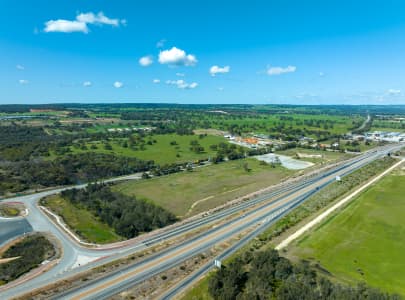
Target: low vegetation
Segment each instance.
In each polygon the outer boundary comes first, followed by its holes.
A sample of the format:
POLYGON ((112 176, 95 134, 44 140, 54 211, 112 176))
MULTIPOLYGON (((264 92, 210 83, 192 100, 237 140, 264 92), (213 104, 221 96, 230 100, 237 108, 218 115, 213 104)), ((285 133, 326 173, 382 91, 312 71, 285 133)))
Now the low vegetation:
POLYGON ((12 281, 33 269, 40 265, 42 262, 55 256, 56 253, 53 244, 44 236, 40 234, 33 234, 24 238, 20 241, 13 245, 2 254, 1 259, 16 258, 4 263, 0 263, 0 285, 12 281))
POLYGON ((146 161, 152 161, 156 164, 163 165, 168 164, 190 162, 198 160, 207 160, 208 158, 216 155, 216 151, 212 150, 211 146, 226 141, 222 136, 198 135, 189 134, 185 135, 181 135, 174 133, 167 134, 139 135, 132 134, 128 137, 112 137, 107 141, 92 141, 80 143, 76 143, 68 148, 69 152, 74 153, 86 153, 90 152, 95 153, 114 154, 118 156, 122 156, 136 158, 146 161))
POLYGON ((249 159, 231 161, 204 167, 196 168, 192 171, 175 174, 168 176, 139 181, 130 181, 118 184, 112 187, 114 191, 122 193, 126 195, 136 195, 138 198, 143 199, 165 208, 178 216, 188 216, 211 209, 226 202, 258 190, 278 183, 293 172, 286 169, 280 166, 272 166, 254 159, 249 159))
POLYGON ((405 286, 404 259, 405 247, 403 242, 403 234, 405 230, 404 212, 405 208, 404 187, 405 174, 403 170, 398 170, 395 174, 387 176, 352 202, 339 214, 324 222, 310 235, 306 235, 288 252, 289 256, 303 258, 318 264, 327 269, 333 276, 341 281, 352 283, 365 282, 372 286, 378 287, 387 292, 395 292, 405 297, 405 286))
POLYGON ((381 117, 377 119, 374 120, 372 126, 371 130, 382 131, 387 131, 400 132, 405 130, 405 119, 401 118, 397 116, 396 118, 394 117, 392 118, 389 116, 385 117, 381 117))
POLYGON ((20 215, 21 211, 19 206, 6 204, 5 203, 1 204, 0 202, 0 216, 7 217, 16 217, 20 215))

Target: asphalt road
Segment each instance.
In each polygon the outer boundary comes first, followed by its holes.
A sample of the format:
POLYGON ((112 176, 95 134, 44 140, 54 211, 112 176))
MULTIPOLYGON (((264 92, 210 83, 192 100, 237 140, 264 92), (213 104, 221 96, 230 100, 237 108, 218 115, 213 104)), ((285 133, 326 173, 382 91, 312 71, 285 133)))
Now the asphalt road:
POLYGON ((9 241, 14 239, 20 236, 30 232, 34 230, 33 229, 29 222, 24 218, 18 218, 12 219, 0 218, 0 247, 1 247, 9 241))
MULTIPOLYGON (((64 254, 59 264, 47 272, 16 286, 4 286, 0 288, 0 299, 7 299, 45 285, 56 280, 63 279, 80 272, 133 253, 164 240, 178 236, 224 218, 258 203, 266 203, 263 207, 255 210, 235 220, 229 221, 222 225, 206 232, 200 236, 184 242, 173 248, 167 249, 148 259, 151 265, 141 267, 147 271, 140 273, 137 265, 128 267, 129 277, 118 284, 107 285, 105 290, 99 290, 99 284, 109 284, 116 274, 108 274, 107 278, 94 282, 89 283, 87 288, 80 289, 64 297, 68 298, 79 295, 83 291, 88 291, 96 287, 96 293, 90 293, 88 299, 104 298, 125 288, 135 283, 138 277, 145 279, 186 259, 219 242, 225 240, 249 226, 254 226, 269 222, 275 218, 280 209, 288 210, 298 203, 305 191, 317 190, 323 182, 334 180, 336 175, 342 175, 356 169, 392 150, 394 146, 388 146, 357 157, 333 169, 314 177, 275 190, 275 191, 208 216, 190 222, 183 225, 173 227, 169 230, 150 237, 141 242, 123 244, 119 248, 107 249, 89 249, 76 243, 63 232, 38 209, 37 204, 42 197, 60 192, 64 188, 6 200, 23 202, 30 212, 26 218, 34 231, 44 231, 51 232, 60 240, 64 254), (92 260, 96 261, 75 268, 83 258, 88 261, 92 260), (179 248, 184 251, 179 253, 179 248)), ((130 178, 135 179, 141 176, 137 174, 113 179, 109 181, 121 180, 130 178)), ((85 187, 84 184, 75 188, 85 187)))

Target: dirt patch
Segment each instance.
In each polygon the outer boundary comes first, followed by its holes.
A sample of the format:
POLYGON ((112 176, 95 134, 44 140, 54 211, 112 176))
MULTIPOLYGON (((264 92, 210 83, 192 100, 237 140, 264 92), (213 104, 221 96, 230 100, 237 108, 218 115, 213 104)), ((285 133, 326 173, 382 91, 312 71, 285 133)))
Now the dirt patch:
POLYGON ((19 258, 21 257, 19 256, 18 257, 6 258, 2 259, 1 257, 0 259, 0 264, 10 262, 19 258))
POLYGON ((209 135, 222 136, 226 135, 226 132, 224 131, 219 130, 215 129, 197 129, 193 131, 195 135, 205 134, 209 135))
POLYGON ((299 158, 323 158, 323 155, 321 154, 309 154, 301 153, 297 152, 298 159, 299 158))

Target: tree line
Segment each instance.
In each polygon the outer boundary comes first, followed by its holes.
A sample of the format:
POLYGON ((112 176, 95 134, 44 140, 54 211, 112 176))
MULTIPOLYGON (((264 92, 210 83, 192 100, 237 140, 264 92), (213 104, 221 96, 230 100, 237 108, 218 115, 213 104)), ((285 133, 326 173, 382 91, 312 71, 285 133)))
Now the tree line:
POLYGON ((76 189, 66 190, 61 193, 62 197, 74 205, 84 207, 98 217, 104 222, 114 229, 117 234, 127 238, 132 238, 143 232, 147 232, 157 228, 160 228, 173 223, 177 220, 175 215, 159 206, 152 203, 141 200, 112 191, 110 187, 102 182, 88 185, 85 189, 76 189))

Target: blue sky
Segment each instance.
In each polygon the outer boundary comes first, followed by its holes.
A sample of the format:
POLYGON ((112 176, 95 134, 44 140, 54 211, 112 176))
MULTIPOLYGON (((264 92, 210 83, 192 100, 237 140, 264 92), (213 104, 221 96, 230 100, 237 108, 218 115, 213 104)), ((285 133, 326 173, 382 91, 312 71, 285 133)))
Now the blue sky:
POLYGON ((259 1, 255 0, 245 1, 174 1, 74 1, 22 1, 0 0, 0 75, 1 103, 111 102, 233 103, 344 104, 405 104, 405 1, 259 1))

